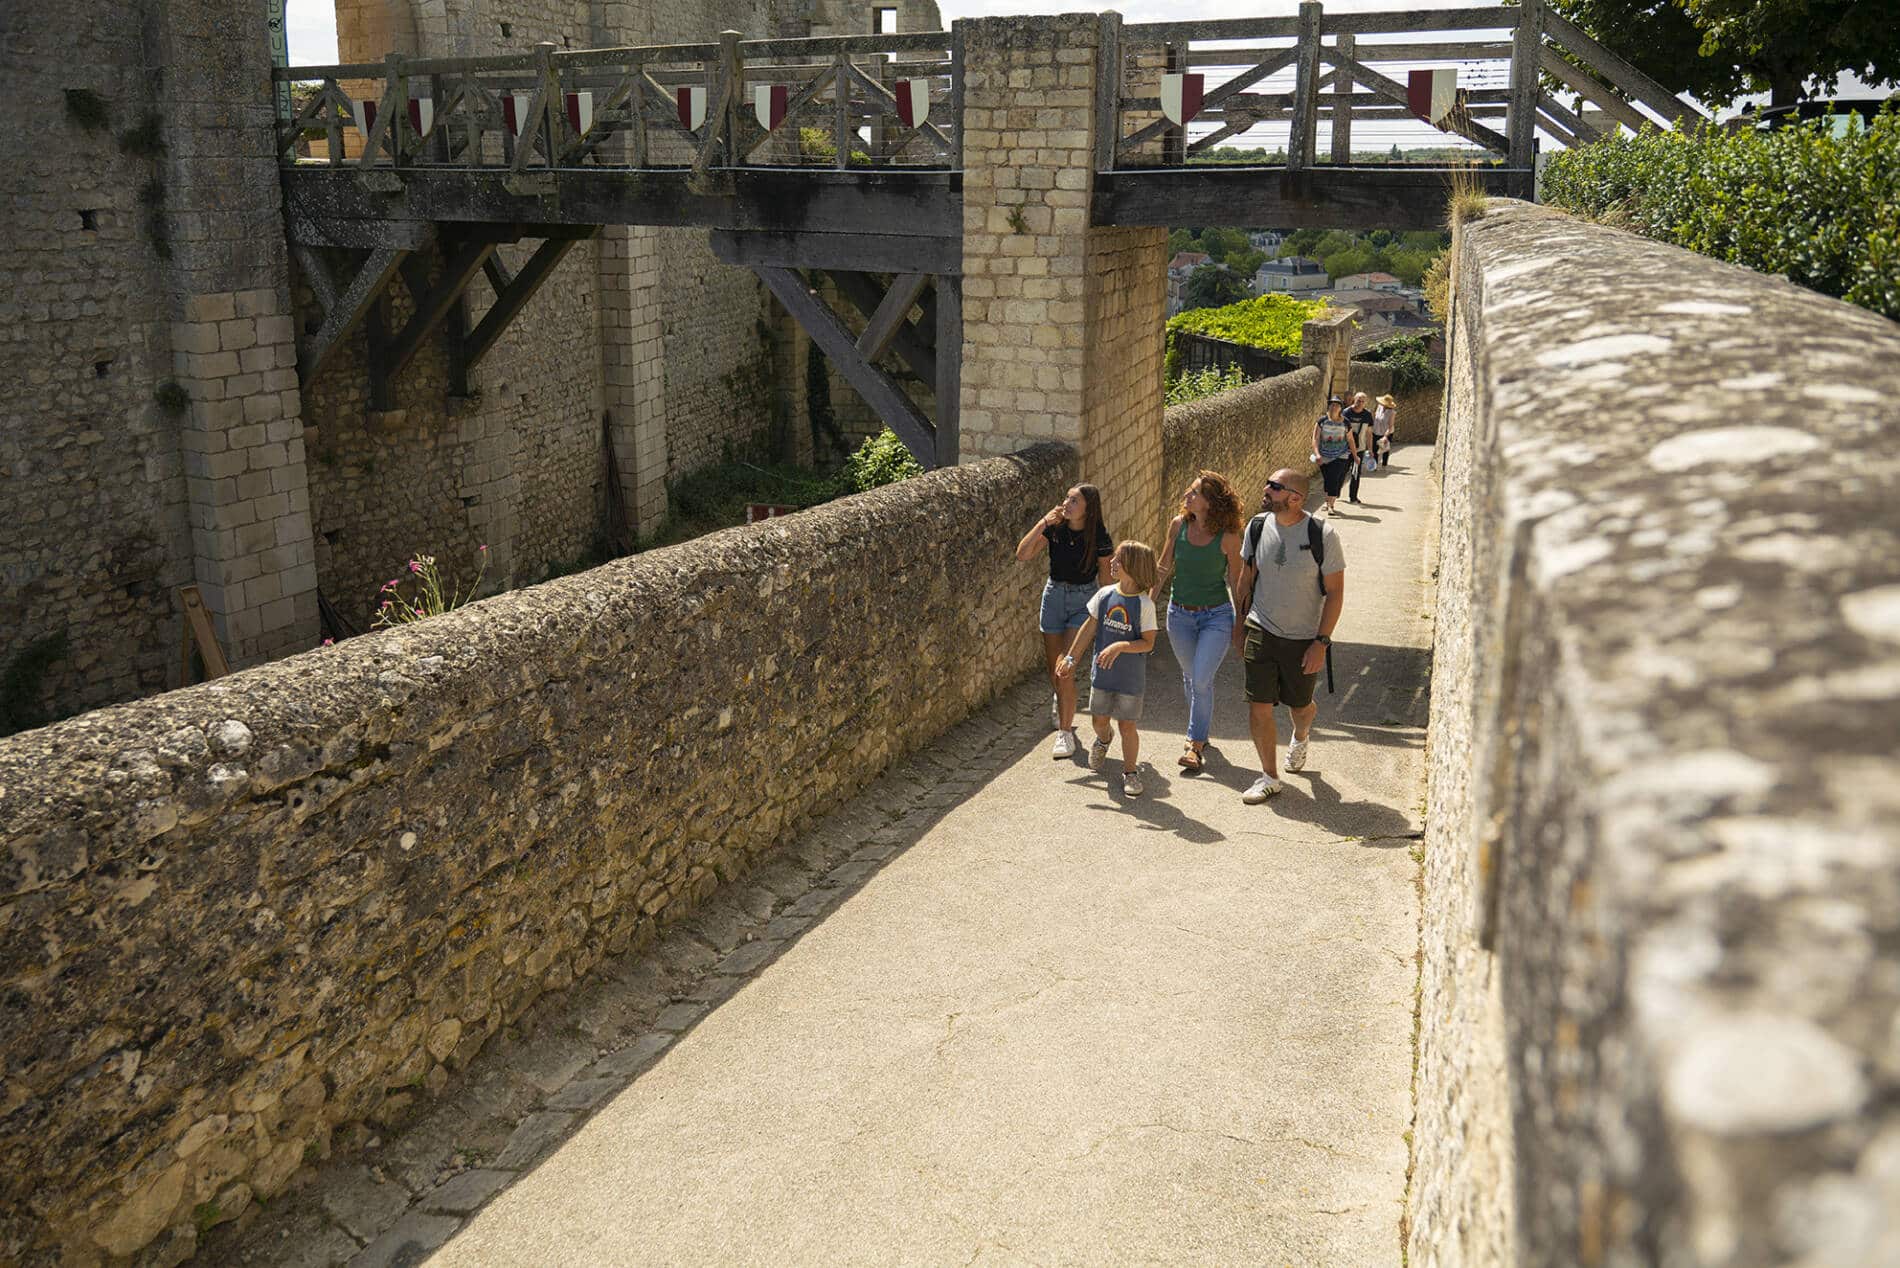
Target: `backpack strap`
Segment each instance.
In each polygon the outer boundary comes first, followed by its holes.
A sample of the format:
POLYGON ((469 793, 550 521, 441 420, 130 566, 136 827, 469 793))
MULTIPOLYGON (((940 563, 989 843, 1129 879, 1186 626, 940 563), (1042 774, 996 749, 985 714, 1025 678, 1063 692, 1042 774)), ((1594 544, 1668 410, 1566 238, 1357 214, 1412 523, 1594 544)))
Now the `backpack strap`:
POLYGON ((1265 515, 1261 514, 1254 517, 1250 522, 1246 531, 1245 544, 1243 555, 1252 567, 1259 570, 1259 561, 1258 550, 1263 531, 1265 515))
POLYGON ((1324 576, 1324 526, 1316 517, 1308 516, 1308 529, 1309 549, 1318 570, 1318 584, 1323 595, 1325 591, 1324 576))

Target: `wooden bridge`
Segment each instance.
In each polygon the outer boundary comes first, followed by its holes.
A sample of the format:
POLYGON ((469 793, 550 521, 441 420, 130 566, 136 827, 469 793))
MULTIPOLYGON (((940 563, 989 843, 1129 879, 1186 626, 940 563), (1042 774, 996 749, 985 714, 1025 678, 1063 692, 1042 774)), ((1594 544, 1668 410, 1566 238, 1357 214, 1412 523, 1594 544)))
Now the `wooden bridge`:
MULTIPOLYGON (((281 68, 277 79, 314 87, 277 130, 292 248, 326 315, 299 355, 307 382, 360 323, 371 323, 371 402, 429 339, 447 331, 453 394, 574 243, 611 224, 705 227, 721 260, 755 270, 841 371, 927 465, 956 461, 955 389, 962 330, 964 55, 962 30, 907 34, 749 41, 727 31, 714 43, 577 50, 543 44, 517 55, 281 68), (878 363, 890 352, 936 390, 935 423, 878 363), (825 271, 865 321, 857 334, 812 291, 810 272, 825 271), (414 302, 401 330, 386 326, 383 297, 398 276, 414 302), (541 244, 515 273, 501 267, 495 248, 529 238, 541 244), (466 321, 466 292, 481 277, 495 293, 478 323, 466 321)), ((1292 16, 1127 25, 1104 13, 1092 70, 1091 226, 1438 227, 1453 177, 1494 192, 1531 197, 1539 134, 1564 147, 1598 140, 1583 103, 1632 128, 1697 123, 1703 116, 1542 4, 1328 15, 1310 0, 1292 16), (1466 167, 1353 163, 1353 123, 1415 118, 1476 147, 1466 167), (1283 165, 1207 166, 1202 155, 1263 125, 1287 128, 1283 165), (1553 80, 1575 94, 1568 106, 1546 85, 1553 80)))

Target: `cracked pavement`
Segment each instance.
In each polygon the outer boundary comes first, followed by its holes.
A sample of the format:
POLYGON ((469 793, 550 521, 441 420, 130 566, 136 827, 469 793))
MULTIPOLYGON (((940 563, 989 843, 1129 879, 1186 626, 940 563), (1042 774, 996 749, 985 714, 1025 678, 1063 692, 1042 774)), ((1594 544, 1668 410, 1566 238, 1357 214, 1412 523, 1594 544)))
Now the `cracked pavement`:
POLYGON ((1336 652, 1339 692, 1322 698, 1310 765, 1263 807, 1239 801, 1255 772, 1237 659, 1222 666, 1207 769, 1190 777, 1173 764, 1186 723, 1177 666, 1164 638, 1151 665, 1143 738, 1148 795, 1123 798, 1116 750, 1102 775, 1050 758, 1046 687, 1029 681, 901 764, 661 939, 543 1002, 401 1132, 339 1140, 335 1158, 300 1173, 291 1193, 214 1234, 199 1262, 459 1268, 494 1265, 1197 1262, 1360 1266, 1396 1263, 1406 1156, 1423 770, 1431 600, 1428 534, 1437 511, 1428 449, 1407 448, 1336 521, 1348 548, 1348 603, 1336 652))

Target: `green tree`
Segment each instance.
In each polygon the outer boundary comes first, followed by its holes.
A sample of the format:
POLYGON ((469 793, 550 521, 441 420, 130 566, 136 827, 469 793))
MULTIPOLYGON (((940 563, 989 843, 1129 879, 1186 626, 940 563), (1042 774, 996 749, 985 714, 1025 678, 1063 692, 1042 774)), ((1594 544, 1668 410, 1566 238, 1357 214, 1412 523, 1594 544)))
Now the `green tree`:
POLYGON ((1409 231, 1401 235, 1401 240, 1406 248, 1420 251, 1435 252, 1449 245, 1449 235, 1436 231, 1426 230, 1422 231, 1409 231))
POLYGON ((1251 277, 1268 257, 1266 253, 1255 249, 1250 248, 1229 255, 1226 262, 1231 270, 1243 277, 1251 277))
POLYGON ((1376 229, 1365 235, 1366 241, 1376 248, 1381 249, 1389 247, 1395 239, 1391 231, 1383 229, 1376 229))
POLYGON ((1391 253, 1385 268, 1407 286, 1419 286, 1437 253, 1402 248, 1391 253))
POLYGON ((1674 93, 1688 91, 1703 100, 1726 105, 1744 92, 1766 89, 1777 106, 1797 100, 1805 85, 1818 89, 1846 71, 1877 83, 1900 76, 1900 25, 1891 6, 1860 0, 1676 0, 1664 5, 1648 0, 1553 0, 1554 8, 1674 93))
POLYGON ((1355 236, 1340 230, 1332 230, 1325 233, 1314 245, 1310 254, 1322 260, 1331 255, 1352 249, 1359 244, 1355 236))
POLYGON ((1341 276, 1369 271, 1373 257, 1371 250, 1363 246, 1351 246, 1344 250, 1334 252, 1323 257, 1323 263, 1330 278, 1336 281, 1341 276))
POLYGON ((1184 289, 1184 307, 1188 309, 1222 307, 1249 298, 1249 291, 1245 280, 1238 275, 1216 264, 1206 263, 1196 267, 1190 275, 1184 289))
POLYGON ((1249 245, 1245 234, 1238 229, 1211 227, 1203 230, 1200 236, 1200 249, 1209 255, 1212 260, 1219 262, 1224 261, 1231 255, 1248 249, 1249 245))
POLYGON ((1280 258, 1310 254, 1324 235, 1325 231, 1313 228, 1304 228, 1295 231, 1284 240, 1280 252, 1280 258))
POLYGON ((1170 257, 1181 252, 1194 250, 1194 237, 1190 230, 1183 228, 1170 229, 1168 240, 1168 252, 1170 257))

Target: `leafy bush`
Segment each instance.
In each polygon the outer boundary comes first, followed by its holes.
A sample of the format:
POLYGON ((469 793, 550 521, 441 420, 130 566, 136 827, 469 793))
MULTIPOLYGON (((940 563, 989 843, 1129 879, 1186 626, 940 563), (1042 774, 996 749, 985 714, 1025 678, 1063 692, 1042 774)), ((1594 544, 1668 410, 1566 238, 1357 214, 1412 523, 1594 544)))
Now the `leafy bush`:
POLYGON ((1553 156, 1545 172, 1544 195, 1546 202, 1732 263, 1786 276, 1800 284, 1894 318, 1900 318, 1900 116, 1888 109, 1861 134, 1834 137, 1825 118, 1771 131, 1645 132, 1632 139, 1613 138, 1553 156))
POLYGON ((909 450, 890 428, 886 427, 877 434, 867 439, 846 461, 844 480, 850 491, 859 492, 904 480, 922 474, 922 468, 909 450))
POLYGON ((1290 358, 1299 356, 1303 323, 1326 309, 1322 300, 1299 300, 1283 294, 1271 294, 1216 308, 1187 310, 1167 322, 1166 375, 1171 379, 1179 375, 1178 355, 1174 346, 1174 333, 1183 331, 1268 350, 1290 358))
POLYGON ((1245 385, 1248 381, 1241 366, 1233 365, 1225 368, 1211 367, 1181 375, 1168 381, 1166 389, 1166 404, 1170 406, 1219 394, 1245 385))
POLYGON ((1415 335, 1397 335, 1384 340, 1357 354, 1357 359, 1384 363, 1392 372, 1392 391, 1397 393, 1442 386, 1444 379, 1442 371, 1429 357, 1426 337, 1415 335))

